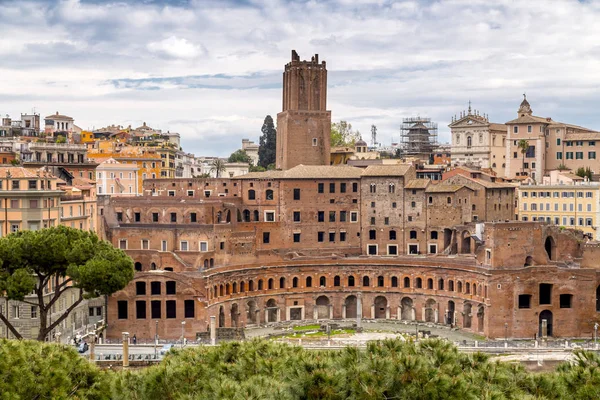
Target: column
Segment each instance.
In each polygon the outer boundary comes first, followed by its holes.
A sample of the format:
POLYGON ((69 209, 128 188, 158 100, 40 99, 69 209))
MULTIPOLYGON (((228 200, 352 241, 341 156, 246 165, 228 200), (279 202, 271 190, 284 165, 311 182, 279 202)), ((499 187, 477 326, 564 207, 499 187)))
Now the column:
POLYGON ((264 312, 265 314, 265 321, 266 323, 271 322, 273 321, 269 321, 268 314, 269 310, 267 309, 266 308, 264 312))
POLYGON ((375 319, 375 306, 373 303, 371 306, 371 319, 375 319))
POLYGON ((314 320, 318 320, 318 310, 316 304, 313 308, 313 318, 314 320))
POLYGON ((439 322, 439 310, 436 308, 434 311, 434 322, 437 323, 439 322))
POLYGON ((346 319, 346 305, 345 302, 342 306, 342 319, 346 319))
POLYGON ((329 319, 333 319, 333 305, 331 304, 328 306, 329 310, 329 319))
POLYGON ((391 309, 388 305, 386 308, 386 319, 390 319, 391 313, 391 309))
POLYGON ((426 308, 424 307, 422 307, 422 319, 420 320, 425 321, 426 321, 426 317, 425 319, 426 313, 426 308))
POLYGON ((277 317, 277 322, 280 322, 281 320, 281 309, 279 308, 277 308, 276 319, 277 317))
POLYGON ((210 333, 211 345, 216 345, 216 316, 210 316, 210 333))
POLYGON ((542 337, 543 339, 547 339, 547 321, 546 319, 542 319, 542 337))
POLYGON ((416 320, 416 308, 413 306, 411 309, 411 320, 414 321, 416 320))
POLYGON ((123 345, 122 352, 122 363, 124 368, 129 367, 129 333, 127 332, 123 332, 122 335, 122 347, 123 345))
POLYGON ((305 320, 305 308, 303 305, 301 308, 301 320, 305 320))
POLYGON ((402 318, 402 306, 398 306, 397 309, 397 320, 401 320, 402 318))
POLYGON ((357 327, 359 327, 361 326, 362 314, 363 310, 362 309, 362 296, 360 292, 357 297, 357 315, 356 317, 357 327))

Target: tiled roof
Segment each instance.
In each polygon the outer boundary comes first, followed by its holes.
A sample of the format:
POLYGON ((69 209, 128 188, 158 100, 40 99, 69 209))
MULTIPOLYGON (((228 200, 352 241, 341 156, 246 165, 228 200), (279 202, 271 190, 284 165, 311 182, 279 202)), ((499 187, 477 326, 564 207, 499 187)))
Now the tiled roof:
POLYGON ((408 182, 405 186, 406 189, 423 189, 427 188, 428 184, 430 183, 430 179, 413 179, 408 182))
POLYGON ((411 164, 407 164, 389 165, 370 165, 363 171, 362 176, 404 176, 409 169, 411 168, 411 164))
POLYGON ((57 112, 55 113, 57 114, 50 115, 45 117, 45 119, 68 119, 73 120, 73 118, 65 115, 62 115, 57 112))
MULTIPOLYGON (((466 186, 462 185, 457 185, 445 184, 441 184, 431 185, 427 187, 426 192, 429 193, 446 193, 455 192, 466 186)), ((468 188, 471 190, 473 189, 468 188)))
POLYGON ((489 129, 492 130, 498 130, 506 132, 507 130, 507 128, 505 124, 491 123, 489 125, 489 129))
POLYGON ((346 165, 334 166, 312 166, 299 165, 297 166, 285 171, 278 171, 252 172, 235 178, 244 179, 333 179, 352 178, 357 179, 361 177, 362 169, 346 165))
POLYGON ((582 140, 600 140, 600 132, 589 131, 591 132, 571 133, 567 133, 564 138, 564 140, 575 140, 573 141, 582 140))
POLYGON ((2 166, 0 169, 0 179, 7 177, 7 172, 9 172, 12 178, 34 178, 38 177, 37 174, 38 169, 32 169, 21 167, 12 167, 14 166, 8 167, 2 166))
POLYGON ((535 116, 531 115, 523 115, 525 116, 520 116, 519 118, 509 121, 505 123, 506 125, 510 124, 531 123, 546 123, 544 124, 556 123, 550 119, 535 116))

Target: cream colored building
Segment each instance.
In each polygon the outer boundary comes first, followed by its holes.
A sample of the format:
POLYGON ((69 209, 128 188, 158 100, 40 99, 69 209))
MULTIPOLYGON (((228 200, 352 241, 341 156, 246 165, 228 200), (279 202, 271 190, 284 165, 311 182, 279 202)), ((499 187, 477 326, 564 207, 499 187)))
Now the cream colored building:
POLYGON ((451 162, 453 166, 469 166, 483 168, 490 168, 500 177, 504 176, 506 160, 506 139, 507 129, 504 124, 491 123, 486 115, 480 115, 478 111, 472 111, 470 103, 468 110, 461 113, 458 117, 454 117, 450 125, 452 138, 451 145, 451 162))
POLYGON ((125 164, 110 158, 102 163, 96 168, 96 173, 97 191, 98 195, 123 196, 136 196, 139 191, 137 175, 138 169, 137 164, 125 164))
POLYGON ((545 179, 545 183, 534 185, 520 185, 518 192, 518 212, 519 220, 526 221, 543 221, 565 227, 579 229, 590 235, 593 240, 600 240, 600 183, 585 181, 580 178, 569 173, 554 172, 551 176, 545 179))

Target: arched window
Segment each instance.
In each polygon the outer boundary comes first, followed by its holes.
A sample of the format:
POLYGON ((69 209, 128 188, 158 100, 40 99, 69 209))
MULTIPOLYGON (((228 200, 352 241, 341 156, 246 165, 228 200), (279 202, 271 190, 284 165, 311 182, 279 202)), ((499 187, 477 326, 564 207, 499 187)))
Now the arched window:
POLYGON ((228 282, 225 287, 225 294, 228 295, 230 294, 230 286, 228 282))
POLYGON ((286 288, 285 287, 285 277, 280 277, 279 283, 279 287, 282 289, 286 288))
POLYGON ((269 189, 267 190, 266 191, 266 200, 273 200, 273 190, 269 189))
POLYGON ((422 280, 419 276, 419 278, 416 278, 415 284, 416 288, 422 288, 422 280))
POLYGON ((389 193, 395 193, 395 185, 393 184, 389 184, 389 193))
POLYGON ((461 293, 462 291, 463 285, 461 281, 458 281, 457 284, 457 292, 461 293))
POLYGON ((441 277, 438 281, 438 290, 444 290, 444 281, 441 277))
POLYGON ((477 292, 477 284, 474 283, 473 286, 473 294, 475 295, 479 294, 477 292))
POLYGON ((214 298, 215 297, 219 296, 218 295, 218 292, 216 284, 213 289, 214 298))
POLYGON ((142 264, 140 262, 136 262, 134 265, 135 271, 142 271, 142 264))
POLYGON ((249 190, 248 191, 248 199, 251 200, 255 200, 255 190, 251 189, 249 190))
POLYGON ((258 210, 254 210, 253 215, 254 213, 254 218, 252 219, 256 222, 260 221, 259 220, 259 212, 258 210))
POLYGON ((376 193, 376 184, 372 183, 370 185, 370 193, 376 193))
POLYGON ((205 269, 209 267, 209 261, 210 260, 206 259, 204 261, 204 267, 205 269))
POLYGON ((210 266, 210 267, 214 267, 214 258, 210 258, 209 262, 210 266))
POLYGON ((397 237, 396 232, 395 230, 390 230, 389 233, 389 240, 396 240, 397 237))
POLYGON ((246 222, 250 222, 250 211, 246 209, 243 212, 243 221, 246 222))
POLYGON ((326 285, 326 278, 325 276, 321 276, 319 280, 319 286, 321 287, 325 287, 326 285))
POLYGON ((410 288, 410 279, 409 277, 405 277, 404 280, 404 287, 406 288, 410 288))
POLYGON ((394 287, 398 287, 398 278, 394 276, 394 277, 391 278, 391 286, 394 287))
POLYGON ((254 284, 253 280, 250 280, 248 284, 248 291, 254 291, 254 284))
POLYGON ((297 288, 298 286, 298 278, 296 277, 293 278, 293 282, 292 286, 293 288, 297 288))
POLYGON ((219 295, 222 296, 224 295, 224 286, 221 284, 219 287, 219 295))
POLYGON ((258 290, 263 290, 263 280, 261 279, 259 279, 258 284, 258 290))
POLYGON ((453 280, 449 280, 448 285, 448 290, 453 292, 454 290, 454 282, 453 280))
POLYGON ((242 281, 240 283, 240 293, 244 293, 245 291, 245 283, 246 282, 242 281))
POLYGON ((306 278, 306 287, 312 287, 312 276, 311 278, 310 276, 306 278))
POLYGON ((379 287, 383 287, 384 285, 384 277, 382 276, 378 276, 377 281, 378 288, 379 287))
POLYGON ((370 285, 370 278, 368 276, 364 276, 363 278, 362 285, 364 287, 369 287, 370 285))
POLYGON ((472 145, 472 138, 471 136, 467 136, 467 148, 470 148, 472 145))
POLYGON ((493 163, 492 166, 492 168, 496 168, 496 163, 493 163))
POLYGON ((466 294, 470 294, 471 290, 470 292, 470 283, 467 282, 465 285, 465 292, 466 294))
POLYGON ((271 290, 273 289, 273 280, 274 279, 270 278, 268 280, 268 289, 271 290))
POLYGON ((235 281, 232 285, 232 291, 233 293, 237 293, 237 284, 235 281))
POLYGON ((335 276, 334 279, 334 286, 338 287, 342 284, 340 282, 340 278, 339 276, 335 276))
POLYGON ((428 278, 427 283, 427 289, 433 290, 433 280, 432 278, 428 278))
POLYGON ((350 287, 354 287, 355 285, 355 278, 353 276, 349 276, 348 279, 348 286, 350 287))

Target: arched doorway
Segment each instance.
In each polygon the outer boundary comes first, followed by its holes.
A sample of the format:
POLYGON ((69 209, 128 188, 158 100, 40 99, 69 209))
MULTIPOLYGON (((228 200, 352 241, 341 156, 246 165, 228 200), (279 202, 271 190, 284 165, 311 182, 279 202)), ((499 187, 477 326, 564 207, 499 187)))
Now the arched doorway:
POLYGON ((375 299, 374 303, 375 311, 375 316, 374 314, 375 319, 386 319, 387 301, 386 297, 382 296, 377 296, 375 299))
POLYGON ((556 259, 555 250, 556 252, 556 245, 553 238, 550 236, 548 236, 545 241, 545 247, 544 245, 549 260, 553 260, 556 259))
POLYGON ((435 300, 431 299, 426 300, 425 309, 425 321, 434 323, 435 321, 435 310, 436 304, 435 300))
POLYGON ((472 307, 471 303, 466 303, 464 304, 463 311, 463 328, 471 328, 472 324, 472 307))
POLYGON ((553 337, 553 316, 552 312, 548 310, 545 310, 540 313, 539 318, 539 332, 538 330, 539 337, 543 337, 542 326, 542 321, 546 319, 547 327, 547 336, 551 337, 552 335, 553 337))
POLYGON ((524 266, 526 267, 528 266, 532 266, 533 264, 533 260, 532 256, 527 256, 525 260, 524 266))
POLYGON ((140 262, 136 262, 134 265, 135 271, 142 271, 142 264, 140 262))
POLYGON ((277 304, 275 299, 269 299, 266 304, 267 312, 267 323, 272 322, 277 322, 277 315, 278 309, 277 304))
POLYGON ((446 324, 451 325, 455 324, 454 323, 455 308, 455 304, 454 301, 450 301, 452 300, 448 301, 448 306, 446 320, 446 324))
POLYGON ((250 324, 256 324, 257 322, 256 314, 257 309, 256 302, 253 300, 247 302, 247 323, 250 324))
POLYGON ((480 305, 478 309, 477 315, 478 325, 478 331, 480 332, 484 332, 484 321, 485 309, 483 305, 480 305))
POLYGON ((346 298, 344 303, 346 311, 346 318, 356 318, 357 316, 357 297, 353 295, 351 295, 346 298))
POLYGON ((410 321, 413 320, 413 301, 412 299, 408 297, 404 297, 401 301, 401 319, 410 321))
POLYGON ((230 310, 231 316, 231 326, 237 328, 239 325, 239 308, 237 303, 234 303, 231 308, 231 312, 230 310))
POLYGON ((471 237, 470 232, 466 231, 465 230, 462 234, 461 253, 464 254, 469 254, 471 251, 471 237))
POLYGON ((225 326, 225 315, 223 306, 220 306, 219 309, 218 327, 220 327, 220 328, 225 326))
POLYGON ((329 317, 329 310, 330 302, 328 297, 326 296, 319 296, 316 300, 317 315, 317 319, 328 319, 329 317))

